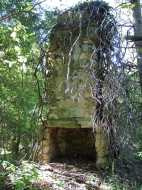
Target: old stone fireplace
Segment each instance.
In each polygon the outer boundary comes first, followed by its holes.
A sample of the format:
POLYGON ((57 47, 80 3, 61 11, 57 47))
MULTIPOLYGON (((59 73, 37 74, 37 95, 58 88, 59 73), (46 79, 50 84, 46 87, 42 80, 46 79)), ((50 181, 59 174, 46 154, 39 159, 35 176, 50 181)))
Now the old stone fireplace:
POLYGON ((62 156, 77 156, 90 157, 94 156, 94 160, 95 158, 95 151, 94 136, 91 129, 81 128, 68 128, 50 127, 52 128, 48 128, 44 133, 44 139, 42 142, 42 155, 44 159, 45 162, 49 162, 53 159, 51 158, 62 156))
POLYGON ((101 109, 97 108, 99 103, 101 108, 102 98, 100 92, 101 86, 98 85, 101 79, 99 76, 102 71, 100 65, 100 44, 103 44, 98 34, 101 29, 97 27, 103 27, 104 18, 107 17, 108 12, 107 5, 103 2, 98 1, 90 3, 85 3, 77 8, 66 11, 58 16, 57 24, 52 29, 50 37, 50 44, 48 52, 48 64, 46 72, 46 76, 48 81, 47 99, 49 107, 49 111, 47 120, 43 122, 43 134, 41 142, 41 148, 40 159, 44 162, 50 162, 54 156, 69 156, 73 155, 84 156, 93 156, 97 165, 108 165, 108 139, 105 128, 105 123, 100 121, 102 116, 98 117, 99 113, 101 116, 101 109), (96 19, 100 18, 100 20, 96 19))

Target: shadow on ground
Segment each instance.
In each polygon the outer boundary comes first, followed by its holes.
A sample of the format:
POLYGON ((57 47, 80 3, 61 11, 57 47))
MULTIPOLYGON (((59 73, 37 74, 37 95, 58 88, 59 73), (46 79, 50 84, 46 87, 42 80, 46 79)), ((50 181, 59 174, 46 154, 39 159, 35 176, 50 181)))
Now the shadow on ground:
MULTIPOLYGON (((49 190, 64 190, 62 189, 71 190, 99 190, 113 189, 117 190, 121 189, 130 190, 142 190, 142 160, 136 158, 132 161, 119 160, 119 159, 115 160, 114 165, 111 169, 109 168, 101 169, 97 169, 95 165, 94 159, 90 158, 78 157, 63 157, 61 158, 57 158, 52 161, 52 163, 43 165, 38 165, 38 168, 36 170, 40 175, 39 179, 31 181, 32 189, 49 190)), ((1 172, 6 172, 1 179, 0 177, 0 190, 7 190, 16 189, 16 187, 12 186, 9 179, 7 171, 1 165, 0 168, 1 172)), ((29 189, 27 185, 23 190, 29 189)))

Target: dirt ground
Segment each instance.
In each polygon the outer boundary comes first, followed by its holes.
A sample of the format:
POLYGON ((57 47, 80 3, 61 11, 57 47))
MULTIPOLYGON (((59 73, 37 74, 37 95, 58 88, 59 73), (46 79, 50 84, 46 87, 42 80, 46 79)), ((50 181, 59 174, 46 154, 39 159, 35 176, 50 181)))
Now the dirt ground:
MULTIPOLYGON (((39 189, 44 190, 64 190, 62 189, 71 190, 109 190, 114 189, 119 190, 123 189, 128 190, 132 189, 133 190, 142 190, 142 160, 136 160, 132 162, 127 162, 120 160, 116 160, 113 168, 97 169, 93 160, 93 159, 77 157, 71 158, 67 158, 59 158, 54 160, 49 164, 41 165, 36 169, 40 176, 38 180, 31 181, 32 187, 33 190, 39 189)), ((16 189, 10 182, 8 176, 6 176, 0 180, 0 190, 7 190, 16 189)), ((1 172, 4 172, 4 169, 0 166, 1 172)), ((28 190, 28 187, 23 188, 28 190)))

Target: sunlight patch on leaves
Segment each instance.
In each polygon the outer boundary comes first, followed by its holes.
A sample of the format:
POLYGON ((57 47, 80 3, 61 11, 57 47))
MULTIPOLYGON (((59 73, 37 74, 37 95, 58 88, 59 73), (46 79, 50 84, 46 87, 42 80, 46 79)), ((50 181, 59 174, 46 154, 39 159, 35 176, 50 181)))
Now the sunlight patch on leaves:
POLYGON ((0 58, 4 56, 4 51, 0 51, 0 58))
POLYGON ((26 63, 27 61, 27 57, 22 56, 18 56, 18 61, 22 63, 26 63))

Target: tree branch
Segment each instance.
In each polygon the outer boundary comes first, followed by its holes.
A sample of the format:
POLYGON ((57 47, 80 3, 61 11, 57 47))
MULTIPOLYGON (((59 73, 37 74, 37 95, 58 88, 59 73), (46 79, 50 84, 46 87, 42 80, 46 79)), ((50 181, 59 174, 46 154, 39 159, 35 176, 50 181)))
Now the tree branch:
POLYGON ((125 39, 127 40, 134 41, 142 41, 142 36, 127 36, 125 39))
POLYGON ((46 1, 47 0, 43 0, 43 1, 37 3, 33 5, 31 9, 27 11, 21 10, 23 11, 19 11, 7 16, 0 19, 0 21, 6 20, 6 19, 18 14, 25 13, 26 13, 32 10, 33 8, 34 10, 34 7, 46 1))

